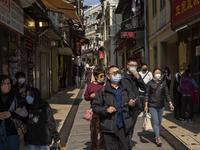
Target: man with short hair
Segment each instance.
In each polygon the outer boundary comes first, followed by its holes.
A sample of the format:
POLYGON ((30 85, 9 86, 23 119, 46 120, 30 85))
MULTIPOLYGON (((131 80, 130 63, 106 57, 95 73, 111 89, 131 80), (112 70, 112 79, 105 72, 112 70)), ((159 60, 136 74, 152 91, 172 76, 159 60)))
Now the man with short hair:
MULTIPOLYGON (((148 69, 148 67, 146 63, 142 63, 141 67, 141 71, 139 73, 145 84, 146 84, 153 79, 153 75, 152 74, 148 69)), ((140 89, 139 90, 139 94, 142 101, 142 107, 140 111, 141 112, 139 116, 139 117, 143 117, 144 113, 143 114, 144 108, 145 104, 144 106, 144 101, 145 91, 140 89)))
MULTIPOLYGON (((137 60, 134 58, 129 58, 127 62, 127 69, 124 73, 124 79, 130 84, 131 84, 132 87, 131 88, 132 91, 136 97, 139 97, 139 88, 144 91, 146 90, 147 86, 144 82, 143 80, 137 71, 138 63, 137 65, 137 60)), ((133 120, 132 133, 130 135, 130 141, 131 145, 135 145, 132 142, 132 138, 134 127, 136 123, 138 115, 139 115, 139 111, 142 107, 142 102, 139 98, 135 103, 134 111, 133 116, 133 120)))
POLYGON ((130 150, 130 144, 129 137, 131 128, 132 130, 133 122, 132 111, 132 107, 134 107, 134 102, 135 97, 133 93, 130 89, 130 85, 123 78, 122 80, 121 72, 117 66, 111 66, 108 71, 108 75, 107 76, 108 80, 105 86, 99 90, 96 94, 94 99, 92 105, 93 112, 99 115, 100 117, 100 124, 101 130, 103 134, 105 145, 105 150, 130 150))

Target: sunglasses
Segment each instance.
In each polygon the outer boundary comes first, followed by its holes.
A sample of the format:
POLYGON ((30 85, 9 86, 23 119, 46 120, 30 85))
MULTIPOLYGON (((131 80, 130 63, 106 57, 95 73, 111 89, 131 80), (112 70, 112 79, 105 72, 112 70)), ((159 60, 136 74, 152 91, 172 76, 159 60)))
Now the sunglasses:
POLYGON ((102 78, 106 76, 105 75, 101 75, 98 77, 102 78))

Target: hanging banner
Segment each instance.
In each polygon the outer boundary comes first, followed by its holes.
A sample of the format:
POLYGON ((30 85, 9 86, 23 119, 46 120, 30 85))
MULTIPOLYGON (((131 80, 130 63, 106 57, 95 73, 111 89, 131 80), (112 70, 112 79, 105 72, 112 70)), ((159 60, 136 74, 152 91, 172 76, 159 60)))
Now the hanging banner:
POLYGON ((104 57, 104 52, 103 51, 99 51, 99 59, 103 59, 104 57))
POLYGON ((172 0, 171 8, 172 14, 172 27, 174 27, 178 25, 183 25, 184 22, 188 20, 192 21, 190 20, 192 19, 198 15, 200 15, 200 0, 172 0))
POLYGON ((81 56, 81 42, 75 42, 75 50, 74 55, 77 56, 81 56))
POLYGON ((0 23, 4 24, 5 25, 18 33, 23 35, 24 33, 24 10, 19 6, 12 0, 0 0, 0 23))

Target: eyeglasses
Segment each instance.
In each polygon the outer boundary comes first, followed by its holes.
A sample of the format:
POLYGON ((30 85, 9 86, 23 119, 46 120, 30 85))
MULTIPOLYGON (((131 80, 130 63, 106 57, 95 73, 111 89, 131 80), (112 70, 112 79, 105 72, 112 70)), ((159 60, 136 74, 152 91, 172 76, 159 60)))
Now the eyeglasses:
POLYGON ((106 76, 105 75, 101 75, 98 77, 102 78, 106 76))
POLYGON ((116 71, 108 74, 115 74, 113 75, 121 74, 121 72, 120 71, 116 71))
POLYGON ((128 65, 131 67, 137 67, 139 65, 128 65))
POLYGON ((6 86, 6 85, 10 86, 12 84, 9 82, 5 83, 2 83, 1 86, 6 86))

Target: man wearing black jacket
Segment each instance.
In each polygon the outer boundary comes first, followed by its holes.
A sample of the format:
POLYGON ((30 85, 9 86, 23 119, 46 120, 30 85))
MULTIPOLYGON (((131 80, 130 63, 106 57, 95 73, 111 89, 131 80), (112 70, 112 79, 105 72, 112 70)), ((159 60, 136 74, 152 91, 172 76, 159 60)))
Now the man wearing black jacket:
MULTIPOLYGON (((132 88, 132 91, 136 97, 139 97, 139 88, 144 91, 146 91, 147 85, 146 85, 141 77, 137 71, 137 63, 136 59, 132 58, 129 58, 127 62, 127 69, 124 73, 124 79, 132 85, 131 90, 132 88)), ((139 113, 139 109, 141 109, 142 105, 142 103, 140 99, 139 99, 134 103, 136 103, 134 108, 133 119, 133 125, 132 132, 130 136, 130 141, 131 141, 135 124, 136 124, 138 115, 139 113)))
POLYGON ((135 100, 134 102, 135 97, 133 92, 131 92, 131 88, 127 82, 125 80, 121 79, 121 72, 120 72, 118 67, 114 66, 109 67, 108 76, 108 80, 105 86, 100 89, 96 94, 94 99, 92 105, 93 112, 99 115, 100 119, 100 128, 103 134, 105 145, 105 150, 112 150, 116 149, 121 150, 129 150, 131 149, 130 145, 129 136, 133 125, 132 108, 133 106, 134 108, 135 100))

